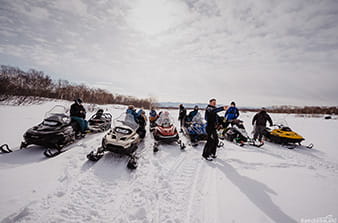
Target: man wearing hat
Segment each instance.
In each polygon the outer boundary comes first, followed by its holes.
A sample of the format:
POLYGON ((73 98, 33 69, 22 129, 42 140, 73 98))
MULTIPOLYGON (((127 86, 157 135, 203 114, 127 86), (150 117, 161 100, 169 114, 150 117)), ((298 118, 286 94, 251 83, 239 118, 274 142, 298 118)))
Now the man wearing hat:
POLYGON ((214 98, 209 100, 209 104, 206 109, 205 114, 205 118, 207 122, 206 133, 207 131, 207 142, 205 145, 203 152, 202 157, 209 161, 212 161, 214 157, 215 159, 216 157, 216 149, 218 145, 218 136, 216 131, 216 127, 218 122, 218 117, 217 113, 221 111, 227 110, 227 106, 216 108, 216 99, 214 99, 214 98))
POLYGON ((87 120, 85 120, 86 115, 86 111, 83 105, 82 106, 82 101, 79 97, 78 99, 74 100, 74 102, 71 106, 70 111, 70 115, 71 119, 79 123, 80 127, 80 130, 82 134, 83 134, 87 133, 85 132, 88 128, 88 124, 87 120))

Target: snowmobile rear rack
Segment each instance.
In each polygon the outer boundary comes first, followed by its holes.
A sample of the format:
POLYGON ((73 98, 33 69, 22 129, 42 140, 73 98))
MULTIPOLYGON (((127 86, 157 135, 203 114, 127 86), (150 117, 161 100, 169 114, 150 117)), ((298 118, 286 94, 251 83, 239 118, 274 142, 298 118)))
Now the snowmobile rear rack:
POLYGON ((14 152, 9 148, 8 144, 4 144, 0 146, 0 149, 1 153, 9 153, 14 152))

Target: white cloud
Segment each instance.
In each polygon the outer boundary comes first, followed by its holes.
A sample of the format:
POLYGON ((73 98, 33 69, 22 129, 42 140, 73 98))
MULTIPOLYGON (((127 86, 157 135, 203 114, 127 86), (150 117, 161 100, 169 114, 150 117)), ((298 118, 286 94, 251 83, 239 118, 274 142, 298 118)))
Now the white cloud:
POLYGON ((95 85, 98 81, 107 83, 106 88, 112 87, 112 91, 142 96, 157 95, 161 101, 206 101, 211 97, 223 98, 219 101, 226 103, 234 98, 239 104, 256 105, 283 104, 338 104, 336 87, 338 80, 336 75, 338 56, 338 23, 338 3, 334 0, 320 1, 292 0, 286 1, 184 0, 174 0, 98 1, 94 4, 88 1, 26 1, 22 2, 8 0, 2 5, 0 20, 0 58, 10 56, 38 68, 54 73, 63 78, 95 85))

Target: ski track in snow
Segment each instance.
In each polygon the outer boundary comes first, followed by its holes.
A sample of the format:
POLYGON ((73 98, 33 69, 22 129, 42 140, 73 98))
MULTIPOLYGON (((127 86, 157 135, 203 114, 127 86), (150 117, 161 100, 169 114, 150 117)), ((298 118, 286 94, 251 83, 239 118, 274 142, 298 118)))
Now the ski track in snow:
MULTIPOLYGON (((53 158, 57 161, 62 160, 61 174, 57 180, 57 189, 39 199, 31 201, 8 216, 2 216, 1 223, 20 222, 162 222, 170 223, 209 222, 220 222, 218 217, 224 210, 216 206, 221 202, 218 196, 222 189, 218 184, 220 180, 220 171, 212 165, 217 165, 219 160, 229 163, 229 167, 238 170, 254 170, 258 168, 304 168, 308 170, 337 177, 338 165, 323 158, 324 154, 316 148, 312 149, 298 148, 291 150, 268 142, 261 148, 250 147, 242 148, 228 142, 223 147, 218 149, 218 157, 211 166, 207 161, 200 159, 204 144, 200 143, 197 147, 188 146, 182 152, 177 144, 167 145, 160 145, 158 153, 153 153, 153 139, 148 131, 146 137, 139 146, 139 167, 135 170, 131 171, 126 168, 128 158, 108 153, 96 163, 87 160, 86 155, 100 145, 103 134, 91 135, 71 146, 70 150, 53 158), (278 161, 270 162, 246 162, 230 155, 235 154, 239 155, 244 154, 265 155, 278 161)), ((269 196, 262 192, 263 198, 272 205, 276 206, 277 212, 269 213, 265 207, 256 208, 262 217, 262 222, 273 222, 275 216, 281 216, 292 222, 284 212, 271 200, 269 196)), ((2 165, 3 169, 8 169, 20 167, 20 163, 11 162, 2 165)), ((27 153, 25 149, 14 153, 27 153)), ((181 136, 187 146, 187 138, 181 136)))

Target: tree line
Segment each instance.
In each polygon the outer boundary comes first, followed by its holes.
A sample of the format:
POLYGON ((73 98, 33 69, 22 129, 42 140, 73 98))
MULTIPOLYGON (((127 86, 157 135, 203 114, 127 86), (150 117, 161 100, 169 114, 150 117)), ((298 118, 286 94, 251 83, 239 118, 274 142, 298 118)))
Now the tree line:
MULTIPOLYGON (((338 114, 338 107, 334 106, 303 106, 305 107, 295 106, 282 105, 280 106, 274 106, 266 108, 266 111, 272 113, 278 113, 297 114, 328 114, 333 115, 338 114)), ((242 108, 241 111, 246 111, 257 112, 261 109, 251 108, 242 108)))
POLYGON ((137 107, 149 108, 156 103, 154 98, 150 98, 141 99, 135 97, 116 94, 115 95, 105 90, 98 88, 91 88, 83 84, 73 84, 66 80, 58 80, 56 81, 52 80, 50 76, 45 74, 44 72, 33 69, 29 69, 28 71, 24 71, 16 67, 1 65, 0 70, 0 101, 8 100, 14 96, 19 96, 24 99, 30 97, 40 97, 67 100, 73 100, 80 97, 85 103, 104 104, 117 104, 128 105, 132 104, 137 107))

